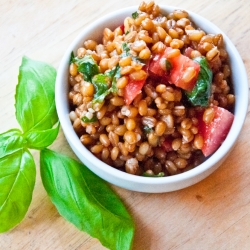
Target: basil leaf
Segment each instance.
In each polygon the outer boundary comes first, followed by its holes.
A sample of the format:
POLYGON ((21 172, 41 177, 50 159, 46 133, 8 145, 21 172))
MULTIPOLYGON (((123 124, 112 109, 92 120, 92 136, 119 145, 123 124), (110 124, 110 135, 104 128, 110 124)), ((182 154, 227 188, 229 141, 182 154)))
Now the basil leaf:
POLYGON ((26 57, 23 57, 21 65, 19 69, 18 84, 16 88, 16 93, 15 97, 16 101, 15 108, 16 106, 16 117, 23 131, 26 132, 34 130, 44 130, 52 128, 54 124, 58 121, 55 105, 54 90, 55 86, 56 72, 54 68, 49 65, 45 63, 32 60, 26 57))
POLYGON ((0 134, 0 158, 2 158, 15 152, 23 148, 24 142, 23 135, 22 137, 22 132, 18 129, 12 129, 4 133, 0 134))
POLYGON ((98 65, 97 65, 95 61, 91 55, 85 55, 84 57, 80 59, 76 57, 75 60, 76 65, 77 63, 78 68, 78 72, 84 73, 83 74, 84 80, 90 82, 91 82, 93 76, 99 73, 98 65))
POLYGON ((123 44, 122 42, 122 51, 123 51, 121 55, 121 57, 125 57, 130 56, 130 52, 129 54, 130 50, 130 48, 128 44, 129 43, 124 42, 123 44))
POLYGON ((145 172, 144 171, 143 176, 148 177, 164 177, 164 172, 160 172, 157 174, 156 175, 145 172))
POLYGON ((70 55, 69 65, 70 64, 75 62, 75 58, 73 50, 70 55))
POLYGON ((168 71, 172 69, 172 65, 170 61, 166 60, 166 70, 168 71))
POLYGON ((47 149, 41 150, 40 161, 40 169, 43 184, 48 194, 62 216, 81 230, 85 231, 93 237, 98 238, 103 245, 110 249, 123 249, 121 250, 131 249, 134 232, 134 224, 131 217, 119 198, 104 180, 99 178, 83 165, 70 158, 47 149))
POLYGON ((99 102, 99 103, 104 101, 105 97, 111 93, 117 93, 118 90, 117 85, 117 79, 121 77, 121 72, 120 74, 121 69, 119 65, 116 66, 116 67, 109 71, 105 72, 105 74, 99 74, 93 77, 92 79, 93 85, 94 83, 96 94, 95 92, 94 98, 92 102, 94 103, 99 102), (108 90, 108 85, 110 82, 112 83, 110 88, 108 90))
POLYGON ((93 84, 95 88, 94 100, 96 99, 103 94, 108 90, 108 83, 109 79, 108 79, 107 75, 103 74, 97 74, 99 75, 95 75, 92 80, 93 84))
POLYGON ((88 123, 92 123, 98 121, 97 117, 94 115, 90 120, 89 118, 85 116, 81 118, 83 122, 88 123))
POLYGON ((107 75, 110 79, 112 81, 117 78, 120 78, 121 76, 121 72, 120 74, 121 70, 121 67, 119 65, 115 65, 117 66, 115 67, 111 70, 106 72, 105 75, 107 75))
POLYGON ((121 68, 118 64, 113 70, 108 73, 110 74, 112 81, 111 90, 109 90, 113 93, 117 93, 118 90, 117 85, 117 78, 118 80, 121 76, 121 68))
POLYGON ((145 65, 144 60, 141 59, 137 57, 131 55, 130 51, 130 47, 129 47, 128 43, 124 42, 123 44, 122 42, 122 51, 123 51, 121 55, 119 56, 122 58, 126 57, 131 56, 133 61, 139 64, 144 65, 145 65))
POLYGON ((53 143, 57 136, 59 131, 60 125, 59 121, 54 128, 49 129, 40 131, 41 130, 33 130, 26 133, 25 132, 24 138, 27 142, 27 146, 28 148, 37 149, 42 149, 47 147, 53 143))
POLYGON ((211 93, 211 87, 213 75, 208 63, 205 57, 198 57, 193 60, 200 64, 200 69, 195 87, 193 89, 191 92, 185 92, 188 99, 194 106, 202 106, 207 107, 209 104, 209 100, 211 93))
POLYGON ((18 224, 24 217, 28 209, 31 202, 35 181, 36 170, 34 161, 32 156, 29 151, 25 149, 22 149, 14 153, 1 158, 0 161, 0 219, 0 232, 5 232, 9 230, 18 224))
POLYGON ((92 101, 93 105, 95 103, 100 103, 104 101, 106 97, 110 92, 108 89, 107 91, 102 94, 94 99, 92 101))
POLYGON ((143 131, 147 134, 151 133, 152 131, 153 133, 153 129, 148 126, 144 126, 143 129, 143 131))
POLYGON ((132 13, 132 18, 135 19, 139 16, 139 14, 136 10, 136 12, 132 13))

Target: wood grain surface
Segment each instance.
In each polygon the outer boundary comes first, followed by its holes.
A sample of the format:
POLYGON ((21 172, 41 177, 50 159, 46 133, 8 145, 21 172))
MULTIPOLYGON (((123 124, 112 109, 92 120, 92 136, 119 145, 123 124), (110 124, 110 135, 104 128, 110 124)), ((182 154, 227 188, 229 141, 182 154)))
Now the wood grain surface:
MULTIPOLYGON (((134 250, 203 249, 250 249, 250 149, 250 115, 248 114, 245 124, 234 149, 222 166, 215 172, 207 178, 194 186, 175 192, 159 194, 150 194, 134 192, 113 186, 134 218, 136 226, 134 245, 134 250)), ((141 0, 132 0, 124 1, 118 0, 92 1, 82 0, 37 0, 33 1, 27 0, 6 1, 0 0, 0 133, 12 128, 18 127, 15 117, 14 100, 15 89, 19 67, 23 54, 31 58, 49 63, 57 68, 65 50, 82 29, 94 20, 99 17, 121 8, 139 4, 141 0)), ((37 176, 32 203, 23 221, 11 231, 0 235, 0 250, 10 249, 14 250, 57 249, 100 250, 105 249, 97 239, 91 238, 88 234, 81 232, 61 217, 49 199, 42 185, 39 172, 37 167, 37 176)), ((195 12, 210 20, 225 32, 235 45, 242 57, 250 80, 250 0, 207 0, 199 1, 191 0, 187 1, 179 0, 157 0, 157 4, 167 4, 195 12)), ((61 130, 59 136, 51 147, 70 156, 74 156, 61 130)), ((39 166, 38 150, 33 152, 37 166, 39 166)))

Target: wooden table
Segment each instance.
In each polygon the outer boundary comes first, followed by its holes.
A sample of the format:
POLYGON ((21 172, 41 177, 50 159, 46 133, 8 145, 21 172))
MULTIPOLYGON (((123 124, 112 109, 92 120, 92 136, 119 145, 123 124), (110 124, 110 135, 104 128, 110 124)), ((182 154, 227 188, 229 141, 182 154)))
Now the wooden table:
MULTIPOLYGON (((113 187, 120 196, 134 218, 136 226, 134 249, 138 250, 195 249, 250 249, 250 183, 249 168, 250 148, 249 134, 250 116, 248 115, 241 134, 233 151, 221 167, 209 177, 194 186, 175 192, 159 194, 150 194, 134 192, 117 187, 113 187)), ((112 0, 98 1, 62 0, 8 1, 0 0, 0 133, 12 128, 18 127, 15 117, 14 100, 15 87, 17 82, 18 70, 23 54, 31 58, 49 63, 57 68, 65 50, 78 33, 87 25, 100 16, 124 7, 139 4, 141 0, 130 0, 126 1, 112 0)), ((23 221, 11 231, 0 235, 0 249, 27 250, 42 249, 72 249, 93 250, 105 249, 97 239, 93 239, 87 234, 79 231, 71 224, 62 218, 50 201, 42 185, 37 167, 37 178, 32 203, 23 221)), ((224 0, 183 1, 157 0, 158 4, 170 4, 195 12, 212 21, 225 32, 236 46, 245 64, 250 82, 250 0, 244 0, 224 0)), ((61 130, 58 137, 52 147, 60 152, 73 156, 72 152, 67 143, 61 130)), ((39 166, 38 151, 32 151, 37 165, 39 166)))

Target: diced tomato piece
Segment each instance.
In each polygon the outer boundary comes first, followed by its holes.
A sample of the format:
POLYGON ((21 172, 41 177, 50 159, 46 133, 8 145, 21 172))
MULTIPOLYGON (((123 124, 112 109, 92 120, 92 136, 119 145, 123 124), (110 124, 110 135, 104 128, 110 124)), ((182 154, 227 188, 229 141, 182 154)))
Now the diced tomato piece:
MULTIPOLYGON (((147 78, 147 75, 146 78, 142 80, 137 80, 129 79, 129 81, 128 83, 124 89, 124 100, 126 105, 130 105, 135 98, 141 91, 141 90, 143 87, 147 78)), ((149 62, 147 62, 142 68, 147 74, 148 75, 149 62)))
POLYGON ((230 112, 227 110, 223 108, 214 106, 213 108, 215 113, 215 115, 213 121, 208 124, 205 123, 202 118, 202 114, 199 118, 199 132, 203 137, 204 143, 202 149, 203 155, 208 156, 215 152, 218 149, 225 139, 230 129, 234 119, 234 115, 230 112))
POLYGON ((184 55, 190 58, 191 58, 191 54, 194 49, 190 48, 192 47, 187 47, 184 52, 184 55))
POLYGON ((144 86, 145 82, 146 79, 142 80, 134 80, 130 79, 128 83, 124 89, 124 100, 126 105, 130 105, 135 98, 141 91, 142 87, 144 86))
POLYGON ((168 139, 164 139, 166 140, 161 144, 162 149, 166 152, 170 152, 173 151, 172 144, 172 140, 168 139))
POLYGON ((200 69, 200 65, 196 62, 192 60, 188 57, 182 54, 178 56, 168 59, 168 55, 170 51, 171 53, 172 48, 168 47, 162 54, 156 54, 152 59, 150 63, 149 69, 149 73, 154 76, 154 75, 160 77, 164 78, 165 82, 167 80, 169 83, 174 84, 178 87, 188 91, 191 91, 195 85, 200 69), (190 68, 188 67, 193 67, 195 71, 195 75, 194 76, 189 82, 185 82, 183 78, 183 76, 187 68, 190 68), (167 59, 170 62, 172 66, 170 72, 167 72, 163 70, 160 64, 160 60, 163 58, 167 59))
POLYGON ((149 72, 150 60, 147 60, 146 63, 142 68, 147 74, 147 76, 149 72))
POLYGON ((180 56, 174 57, 168 60, 170 61, 172 65, 172 69, 171 69, 169 82, 176 85, 176 86, 188 91, 192 91, 196 83, 197 79, 200 69, 200 65, 196 62, 185 56, 181 54, 180 56), (195 75, 189 82, 185 82, 183 78, 183 76, 187 68, 190 68, 188 67, 193 67, 195 70, 195 75))
POLYGON ((149 66, 149 73, 154 76, 163 76, 165 72, 161 67, 160 64, 160 60, 164 54, 156 54, 151 60, 149 66))
POLYGON ((123 23, 120 27, 120 30, 121 28, 123 35, 125 33, 124 30, 125 28, 123 23))

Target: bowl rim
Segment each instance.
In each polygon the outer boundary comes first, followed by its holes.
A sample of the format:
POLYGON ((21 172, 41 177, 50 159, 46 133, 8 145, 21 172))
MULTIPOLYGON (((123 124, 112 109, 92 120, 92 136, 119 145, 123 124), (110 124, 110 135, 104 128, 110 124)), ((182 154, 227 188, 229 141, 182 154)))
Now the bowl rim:
MULTIPOLYGON (((65 135, 74 152, 77 154, 78 158, 84 157, 90 159, 93 164, 95 165, 96 169, 87 166, 92 171, 97 174, 102 178, 103 178, 97 170, 110 175, 114 178, 132 183, 152 185, 167 185, 182 182, 190 178, 194 178, 198 176, 209 169, 226 156, 235 143, 243 126, 246 117, 248 106, 248 81, 245 67, 240 55, 234 45, 224 32, 209 20, 191 11, 186 10, 189 14, 191 19, 198 26, 200 22, 207 24, 209 26, 209 30, 213 30, 214 32, 222 34, 226 45, 234 55, 234 59, 241 70, 242 86, 246 91, 240 91, 245 95, 239 99, 240 101, 236 100, 237 104, 240 102, 241 112, 237 111, 237 119, 234 119, 232 126, 225 140, 212 156, 207 158, 205 161, 198 166, 185 172, 176 175, 157 178, 147 178, 144 176, 135 176, 122 171, 108 165, 97 158, 86 148, 81 143, 73 128, 67 113, 61 104, 62 100, 63 77, 66 64, 69 60, 71 52, 76 50, 76 47, 85 35, 102 22, 105 23, 105 20, 113 18, 121 14, 130 13, 130 14, 137 10, 138 6, 131 6, 129 7, 120 9, 110 13, 96 20, 92 23, 86 26, 72 42, 66 51, 60 63, 56 79, 55 97, 58 116, 65 135), (80 153, 83 157, 78 157, 80 153), (199 20, 198 25, 197 24, 197 20, 199 20), (73 142, 76 145, 72 145, 73 142)), ((181 9, 178 7, 168 5, 160 4, 160 6, 162 13, 171 11, 175 9, 181 9)), ((110 178, 104 177, 107 181, 107 178, 110 183, 110 178)), ((119 182, 114 184, 119 186, 119 182)))

